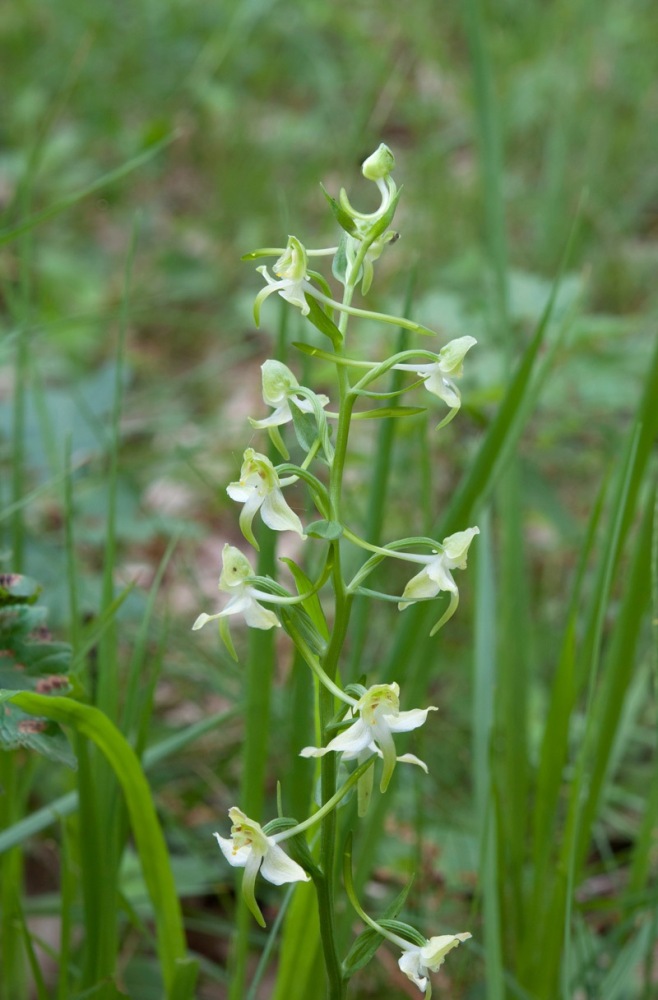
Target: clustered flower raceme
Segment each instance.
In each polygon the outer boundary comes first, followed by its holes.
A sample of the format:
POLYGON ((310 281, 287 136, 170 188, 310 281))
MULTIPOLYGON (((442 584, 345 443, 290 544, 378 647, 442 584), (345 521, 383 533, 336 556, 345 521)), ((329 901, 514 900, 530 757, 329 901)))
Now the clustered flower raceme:
MULTIPOLYGON (((257 872, 274 885, 309 880, 309 874, 278 845, 305 830, 337 805, 347 788, 358 781, 360 816, 366 811, 373 779, 373 760, 383 759, 380 792, 385 793, 397 762, 416 764, 427 773, 427 765, 412 754, 397 755, 394 734, 416 730, 437 707, 400 711, 399 684, 354 685, 344 691, 331 681, 308 654, 305 658, 320 681, 344 704, 342 720, 335 725, 340 731, 323 746, 302 748, 301 757, 320 758, 332 752, 358 765, 345 784, 304 823, 270 834, 235 805, 228 811, 232 823, 230 839, 215 833, 220 849, 231 866, 244 868, 242 893, 253 915, 263 927, 264 921, 254 895, 257 872)), ((253 306, 257 325, 264 301, 275 292, 309 319, 337 345, 342 339, 342 330, 331 321, 331 313, 372 319, 428 335, 433 332, 412 321, 351 306, 351 294, 342 303, 333 298, 326 280, 308 266, 310 258, 332 256, 334 275, 351 288, 359 281, 364 295, 372 282, 373 263, 399 235, 389 228, 400 192, 391 176, 394 163, 390 150, 382 144, 363 164, 363 175, 377 184, 382 200, 373 213, 356 212, 343 189, 337 201, 328 198, 343 232, 339 246, 309 251, 295 236, 289 236, 286 248, 263 248, 247 257, 276 256, 271 273, 265 265, 256 268, 266 281, 253 306)), ((262 366, 263 401, 273 412, 261 419, 249 419, 254 430, 265 429, 286 461, 289 453, 278 429, 291 422, 307 457, 301 466, 275 466, 267 456, 250 447, 245 450, 239 480, 226 487, 229 498, 243 505, 238 522, 244 538, 258 550, 252 524, 257 513, 272 531, 292 531, 302 539, 307 537, 300 519, 281 492, 303 478, 318 485, 313 498, 324 521, 331 516, 329 497, 321 483, 307 471, 318 449, 331 467, 333 451, 327 426, 329 398, 301 385, 292 371, 280 361, 268 360, 262 366)), ((455 611, 460 596, 451 571, 466 568, 468 549, 479 528, 472 527, 448 536, 440 543, 425 539, 409 539, 383 547, 371 545, 340 525, 344 537, 374 554, 363 565, 346 591, 390 598, 362 588, 363 581, 383 558, 398 558, 423 566, 408 582, 398 600, 398 609, 448 593, 450 606, 432 630, 433 635, 455 611), (430 555, 409 551, 413 544, 430 547, 430 555)), ((229 595, 228 603, 217 614, 200 613, 193 626, 195 630, 217 620, 222 638, 235 658, 227 620, 239 615, 250 628, 271 629, 283 624, 272 608, 299 605, 310 595, 289 593, 269 578, 257 578, 247 557, 236 547, 225 544, 218 590, 229 595)), ((369 385, 391 368, 418 375, 419 383, 445 403, 450 411, 439 427, 456 415, 462 400, 454 380, 462 375, 464 357, 477 341, 469 335, 447 343, 439 352, 406 351, 378 365, 341 356, 341 365, 368 370, 351 392, 377 397, 369 385)), ((428 972, 437 970, 450 950, 471 936, 467 933, 426 938, 409 927, 413 942, 368 917, 350 895, 350 899, 368 924, 403 950, 398 966, 424 993, 431 994, 428 972)), ((317 348, 311 353, 333 359, 317 348)), ((324 578, 315 583, 313 593, 323 584, 324 578)))

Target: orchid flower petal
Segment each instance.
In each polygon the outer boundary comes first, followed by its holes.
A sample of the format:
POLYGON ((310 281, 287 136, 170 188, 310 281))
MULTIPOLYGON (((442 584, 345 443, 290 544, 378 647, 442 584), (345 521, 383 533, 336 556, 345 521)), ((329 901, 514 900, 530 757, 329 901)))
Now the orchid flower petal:
POLYGON ((299 754, 304 757, 322 757, 328 752, 345 752, 351 755, 357 755, 368 746, 372 740, 372 730, 360 717, 347 729, 332 739, 325 748, 306 747, 299 754))
POLYGON ((391 732, 408 732, 420 727, 424 724, 430 711, 438 711, 437 706, 430 706, 424 709, 413 709, 399 712, 396 716, 386 715, 383 717, 386 724, 391 732))
POLYGON ((259 509, 264 522, 274 530, 291 530, 305 537, 300 520, 285 501, 281 492, 281 486, 295 481, 294 477, 281 482, 274 466, 268 457, 249 448, 244 451, 240 480, 227 486, 227 493, 233 499, 244 503, 239 520, 241 530, 246 539, 258 550, 258 545, 251 526, 255 515, 259 509))
POLYGON ((410 943, 403 943, 401 939, 397 939, 399 944, 403 946, 403 953, 398 961, 399 969, 425 993, 429 984, 429 971, 436 972, 444 962, 447 954, 461 943, 471 938, 471 933, 465 932, 459 934, 434 937, 426 941, 425 945, 421 946, 410 943))
POLYGON ((396 683, 371 686, 355 703, 354 712, 359 715, 349 727, 330 741, 325 748, 307 747, 300 752, 302 757, 320 757, 331 751, 343 753, 345 761, 357 758, 361 762, 374 752, 383 758, 383 768, 380 789, 385 792, 397 761, 415 763, 427 771, 426 764, 411 755, 396 756, 393 733, 410 731, 424 724, 429 712, 437 710, 434 705, 424 709, 416 709, 399 712, 399 687, 396 683))
POLYGON ((251 599, 248 606, 244 612, 244 619, 246 624, 250 627, 266 630, 275 627, 281 627, 281 623, 274 612, 268 609, 263 608, 255 599, 251 599))
POLYGON ((299 534, 302 538, 306 538, 301 522, 298 516, 290 507, 286 501, 280 489, 273 489, 263 501, 261 508, 261 516, 265 524, 273 530, 281 531, 290 530, 299 534))
POLYGON ((440 371, 437 366, 434 371, 425 379, 424 386, 429 392, 441 399, 451 408, 459 408, 461 405, 461 396, 459 391, 453 380, 446 377, 440 371))
POLYGON ((397 369, 405 371, 413 371, 424 380, 424 387, 432 394, 443 400, 452 409, 458 409, 461 405, 461 395, 453 379, 461 377, 463 373, 463 360, 468 350, 477 343, 476 339, 470 336, 465 336, 451 341, 445 345, 436 357, 437 361, 427 364, 400 364, 393 366, 397 369))
POLYGON ((473 539, 479 532, 479 527, 471 527, 446 537, 441 546, 441 551, 425 557, 426 566, 407 583, 398 606, 399 610, 403 610, 416 600, 435 597, 440 592, 448 592, 458 597, 458 589, 451 572, 452 569, 466 569, 468 549, 473 539))
POLYGON ((226 543, 222 555, 222 569, 219 581, 219 590, 232 595, 223 610, 213 616, 202 612, 191 627, 196 631, 212 620, 221 620, 234 615, 242 615, 247 625, 264 630, 282 626, 275 613, 262 607, 256 599, 256 595, 265 600, 267 595, 255 589, 246 582, 253 574, 253 569, 247 558, 235 547, 226 543))
POLYGON ((272 277, 264 265, 257 268, 258 272, 262 274, 267 283, 267 287, 259 292, 254 305, 254 314, 257 326, 260 318, 260 308, 264 300, 269 294, 276 292, 288 302, 300 308, 303 315, 308 315, 310 308, 305 298, 305 289, 310 287, 307 274, 307 258, 305 248, 295 237, 289 236, 287 248, 272 267, 279 280, 272 277))
POLYGON ((223 838, 217 832, 214 835, 225 858, 234 867, 241 867, 245 869, 242 884, 242 894, 248 907, 260 925, 265 927, 265 923, 255 898, 255 882, 259 869, 264 878, 276 885, 297 881, 308 881, 310 876, 278 846, 274 837, 268 837, 258 823, 252 820, 236 806, 229 809, 229 816, 232 821, 231 838, 223 838))
POLYGON ((272 842, 274 838, 268 838, 270 845, 263 859, 261 870, 261 875, 272 884, 279 885, 299 881, 309 881, 309 876, 300 865, 290 858, 279 846, 272 842))

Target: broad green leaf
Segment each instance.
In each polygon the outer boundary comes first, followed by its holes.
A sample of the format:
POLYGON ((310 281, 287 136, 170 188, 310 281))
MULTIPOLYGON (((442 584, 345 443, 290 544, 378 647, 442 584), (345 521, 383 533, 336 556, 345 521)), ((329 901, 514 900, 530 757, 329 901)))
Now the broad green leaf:
MULTIPOLYGON (((67 644, 54 642, 46 625, 47 609, 34 603, 38 598, 41 588, 31 579, 15 574, 4 574, 0 584, 0 688, 11 691, 31 691, 41 694, 66 694, 72 689, 67 675, 71 661, 71 649, 67 644)), ((0 710, 0 749, 11 751, 20 747, 36 751, 56 762, 75 768, 75 757, 66 739, 55 722, 31 717, 12 704, 6 702, 0 710)))
POLYGON ((0 607, 9 605, 29 603, 35 603, 41 591, 40 585, 30 578, 21 574, 3 573, 0 577, 0 607))

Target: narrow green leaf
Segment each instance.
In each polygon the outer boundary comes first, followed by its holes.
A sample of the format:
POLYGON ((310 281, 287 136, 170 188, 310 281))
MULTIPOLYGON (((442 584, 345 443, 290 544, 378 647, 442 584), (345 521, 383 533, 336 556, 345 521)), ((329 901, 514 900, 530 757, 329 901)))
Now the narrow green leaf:
POLYGON ((333 344, 337 345, 341 343, 343 339, 342 335, 339 329, 312 295, 306 294, 305 298, 310 310, 307 318, 318 330, 329 338, 333 344))
POLYGON ((332 212, 337 222, 346 233, 353 235, 356 231, 356 225, 352 216, 344 210, 337 200, 329 194, 322 184, 320 184, 321 189, 330 206, 332 212))
POLYGON ((332 541, 341 537, 343 533, 343 527, 336 521, 318 520, 310 523, 305 527, 306 534, 312 537, 320 538, 328 541, 332 541))
MULTIPOLYGON (((78 792, 71 792, 61 796, 48 805, 37 810, 7 829, 0 831, 0 855, 21 843, 76 811, 78 807, 78 792)), ((231 710, 215 714, 166 738, 145 752, 143 765, 146 771, 181 750, 196 739, 233 718, 241 710, 239 705, 231 710)), ((0 691, 0 705, 15 697, 16 691, 0 691)))
MULTIPOLYGON (((302 604, 318 631, 327 642, 329 639, 329 632, 325 616, 317 592, 310 597, 305 599, 302 604)), ((281 558, 291 571, 299 594, 307 593, 313 589, 313 583, 298 565, 291 558, 281 558)), ((318 524, 329 524, 329 522, 314 522, 318 524)), ((316 537, 323 537, 321 534, 316 537)))
MULTIPOLYGON (((176 964, 179 959, 187 959, 185 938, 179 904, 166 846, 153 804, 148 784, 134 752, 121 733, 102 712, 92 706, 82 705, 67 698, 49 697, 28 693, 18 693, 12 700, 24 711, 43 716, 73 729, 96 744, 110 764, 123 790, 144 877, 152 903, 157 932, 158 953, 169 1000, 184 1000, 186 994, 175 996, 172 991, 177 975, 176 964)), ((188 990, 187 997, 193 996, 188 990)))
POLYGON ((272 992, 272 1000, 307 1000, 318 995, 318 984, 324 981, 324 975, 316 894, 312 883, 300 883, 295 886, 294 894, 285 918, 275 986, 272 992))
POLYGON ((488 508, 481 519, 481 539, 475 553, 475 583, 476 589, 475 626, 474 689, 472 708, 475 823, 480 842, 480 894, 482 898, 484 945, 486 960, 487 988, 489 1000, 503 1000, 505 995, 498 873, 499 854, 497 844, 495 781, 492 772, 491 744, 494 725, 494 694, 497 682, 497 657, 496 576, 492 543, 491 516, 488 508))

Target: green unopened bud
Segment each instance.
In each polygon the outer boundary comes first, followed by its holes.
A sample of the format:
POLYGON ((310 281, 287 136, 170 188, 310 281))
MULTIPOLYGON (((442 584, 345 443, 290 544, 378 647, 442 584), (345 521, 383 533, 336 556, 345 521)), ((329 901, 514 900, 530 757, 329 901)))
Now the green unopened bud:
POLYGON ((384 179, 392 172, 395 167, 395 160, 390 148, 382 142, 376 151, 365 160, 362 165, 362 173, 368 179, 374 181, 384 179))

